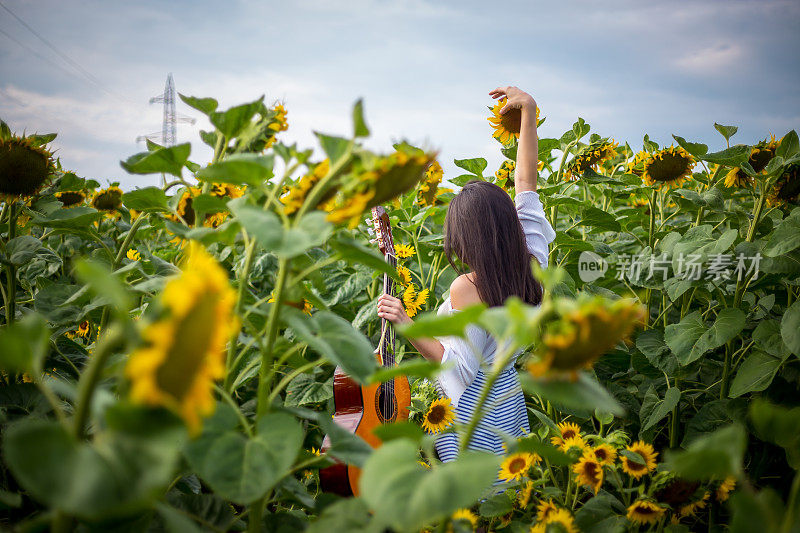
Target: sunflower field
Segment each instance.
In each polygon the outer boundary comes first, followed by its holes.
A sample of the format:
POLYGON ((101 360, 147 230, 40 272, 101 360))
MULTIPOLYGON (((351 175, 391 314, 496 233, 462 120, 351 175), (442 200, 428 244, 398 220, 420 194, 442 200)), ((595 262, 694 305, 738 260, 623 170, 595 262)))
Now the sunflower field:
POLYGON ((512 297, 501 307, 475 306, 445 317, 435 313, 457 274, 444 257, 442 231, 447 205, 458 187, 473 179, 494 182, 512 194, 520 118, 489 107, 487 129, 506 159, 495 172, 482 157, 456 159, 461 175, 445 177, 435 151, 400 142, 381 154, 362 146, 369 132, 361 100, 353 106, 351 133, 340 136, 317 133, 318 151, 281 142, 290 121, 285 107, 258 100, 220 111, 214 98, 180 97, 208 119, 200 140, 214 149, 211 162, 194 162, 191 143, 165 147, 153 143, 120 163, 129 174, 162 174, 164 184, 125 191, 64 169, 48 147, 56 135, 23 135, 0 123, 0 290, 2 297, 0 336, 1 526, 20 531, 493 531, 526 532, 723 531, 800 532, 800 144, 794 131, 737 145, 735 126, 714 125, 721 135, 715 148, 674 136, 674 144, 661 147, 646 136, 635 148, 593 133, 582 118, 559 137, 539 114, 539 193, 556 234, 546 271, 533 266, 546 291, 541 306, 531 307, 512 297), (462 335, 468 322, 492 332, 502 349, 487 374, 487 389, 515 353, 532 432, 521 439, 507 438, 505 457, 468 450, 448 464, 437 461, 432 444, 440 432, 455 431, 468 443, 479 419, 457 425, 449 400, 439 398, 433 382, 441 367, 423 359, 403 337, 462 335), (374 449, 333 421, 333 374, 337 365, 362 386, 408 375, 413 391, 408 421, 383 425, 374 431, 383 444, 374 449), (390 276, 414 323, 398 333, 395 368, 380 367, 373 352, 383 340, 375 303, 383 291, 384 275, 390 276), (319 471, 338 461, 361 467, 359 497, 343 497, 321 490, 319 471), (370 207, 383 205, 392 224, 398 265, 390 266, 371 239, 370 207))

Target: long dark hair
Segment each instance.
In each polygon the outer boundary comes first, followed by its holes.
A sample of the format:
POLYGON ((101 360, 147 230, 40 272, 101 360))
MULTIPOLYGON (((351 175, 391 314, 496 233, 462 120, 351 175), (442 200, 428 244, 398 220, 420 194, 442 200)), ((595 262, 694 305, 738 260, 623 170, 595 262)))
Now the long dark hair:
POLYGON ((542 285, 533 277, 531 266, 532 255, 528 250, 523 230, 514 204, 509 195, 500 187, 486 181, 472 180, 465 184, 460 192, 451 200, 445 219, 444 252, 449 262, 457 272, 463 273, 454 260, 457 258, 475 273, 475 283, 480 299, 490 307, 501 306, 509 296, 517 296, 528 304, 539 305, 542 298, 542 285))

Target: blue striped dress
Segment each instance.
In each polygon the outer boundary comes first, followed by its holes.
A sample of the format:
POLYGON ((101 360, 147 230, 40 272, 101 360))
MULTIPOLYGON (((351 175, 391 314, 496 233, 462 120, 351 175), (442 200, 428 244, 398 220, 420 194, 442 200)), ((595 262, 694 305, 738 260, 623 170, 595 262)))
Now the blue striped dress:
MULTIPOLYGON (((496 340, 485 330, 475 325, 468 325, 464 337, 452 336, 436 337, 444 347, 442 364, 450 362, 451 367, 440 374, 437 381, 442 396, 449 397, 455 409, 456 423, 469 424, 473 417, 497 348, 496 340)), ((501 455, 505 454, 503 434, 517 439, 524 436, 530 429, 523 395, 513 357, 491 388, 484 407, 484 413, 467 448, 488 451, 501 455)), ((555 237, 555 232, 545 217, 543 207, 536 191, 525 191, 516 194, 515 203, 528 248, 543 267, 547 267, 549 244, 555 237)), ((444 462, 452 461, 458 455, 461 435, 452 432, 442 434, 436 439, 435 446, 439 458, 444 462)), ((460 311, 452 308, 449 295, 437 312, 441 315, 460 311)))

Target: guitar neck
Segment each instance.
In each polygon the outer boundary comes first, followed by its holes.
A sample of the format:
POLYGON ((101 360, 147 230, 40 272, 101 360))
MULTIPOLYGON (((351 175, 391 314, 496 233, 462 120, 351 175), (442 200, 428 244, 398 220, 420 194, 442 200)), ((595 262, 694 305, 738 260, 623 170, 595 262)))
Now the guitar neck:
MULTIPOLYGON (((393 239, 388 217, 384 209, 380 206, 376 206, 372 208, 373 223, 377 241, 387 263, 396 269, 396 257, 394 251, 393 239)), ((383 367, 390 367, 395 366, 395 356, 394 352, 395 340, 395 334, 392 323, 383 317, 381 320, 381 339, 379 349, 383 367)), ((394 296, 395 282, 388 274, 384 273, 384 294, 386 294, 394 296)))

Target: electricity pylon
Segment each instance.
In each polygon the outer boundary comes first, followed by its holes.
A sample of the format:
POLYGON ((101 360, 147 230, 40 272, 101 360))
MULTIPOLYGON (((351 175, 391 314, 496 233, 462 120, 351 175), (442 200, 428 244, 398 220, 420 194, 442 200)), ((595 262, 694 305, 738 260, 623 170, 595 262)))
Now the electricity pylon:
MULTIPOLYGON (((163 116, 162 131, 136 137, 136 143, 148 139, 161 145, 166 147, 173 146, 177 143, 177 123, 180 122, 194 124, 196 119, 186 116, 177 114, 175 107, 175 88, 172 74, 169 72, 163 93, 150 98, 149 103, 163 103, 163 116)), ((162 185, 165 184, 166 178, 162 173, 162 185)))

